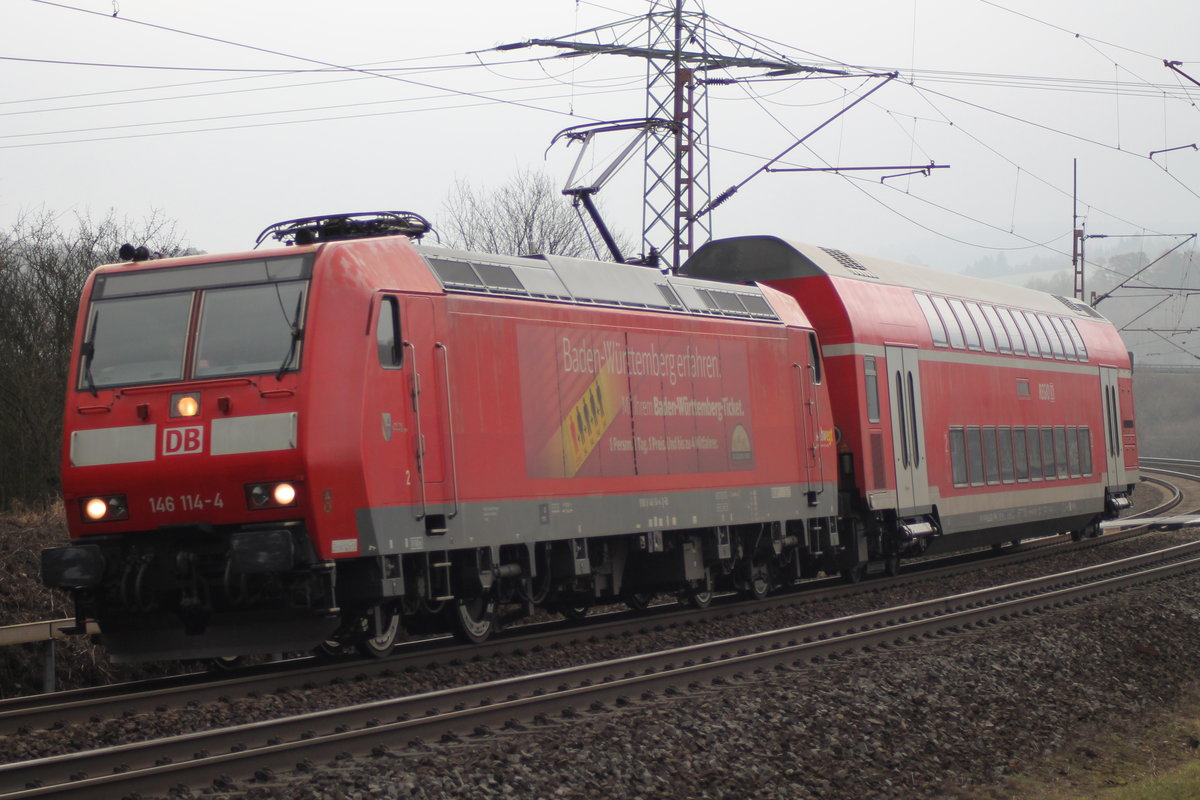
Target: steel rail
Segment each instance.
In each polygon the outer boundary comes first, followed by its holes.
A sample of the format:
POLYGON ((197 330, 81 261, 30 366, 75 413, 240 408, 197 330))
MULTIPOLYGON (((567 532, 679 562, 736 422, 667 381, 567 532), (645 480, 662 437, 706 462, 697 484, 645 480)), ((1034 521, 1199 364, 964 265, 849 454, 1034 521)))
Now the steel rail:
MULTIPOLYGON (((735 596, 720 597, 708 610, 680 609, 670 603, 661 604, 653 614, 635 616, 622 612, 602 613, 580 623, 557 621, 519 626, 482 645, 464 645, 442 637, 406 642, 390 659, 322 662, 319 658, 303 657, 251 667, 226 674, 209 672, 22 697, 0 701, 0 726, 12 729, 34 729, 111 714, 154 710, 190 702, 212 702, 231 696, 330 683, 337 680, 383 676, 456 659, 485 659, 521 650, 533 650, 625 633, 650 626, 679 626, 701 621, 714 622, 736 614, 835 600, 963 573, 963 566, 1011 566, 1085 548, 1108 545, 1140 534, 1133 529, 1078 543, 1060 541, 1060 537, 1050 537, 1042 544, 1023 543, 1019 550, 997 555, 988 549, 956 554, 906 566, 901 576, 846 586, 838 577, 808 581, 759 601, 741 601, 735 596)), ((1161 504, 1140 514, 1157 516, 1181 502, 1182 494, 1170 483, 1146 477, 1173 489, 1175 494, 1161 504)))
POLYGON ((212 782, 214 774, 244 776, 291 769, 301 762, 338 757, 347 751, 378 754, 395 743, 489 733, 497 727, 519 727, 527 720, 557 712, 569 718, 579 716, 579 708, 605 712, 609 703, 630 704, 635 696, 653 700, 659 690, 681 691, 752 671, 801 668, 815 660, 877 646, 902 645, 1051 608, 1059 608, 1149 581, 1200 570, 1200 541, 1077 570, 851 616, 498 681, 170 738, 0 766, 0 800, 24 800, 52 795, 63 800, 162 791, 181 783, 212 782))

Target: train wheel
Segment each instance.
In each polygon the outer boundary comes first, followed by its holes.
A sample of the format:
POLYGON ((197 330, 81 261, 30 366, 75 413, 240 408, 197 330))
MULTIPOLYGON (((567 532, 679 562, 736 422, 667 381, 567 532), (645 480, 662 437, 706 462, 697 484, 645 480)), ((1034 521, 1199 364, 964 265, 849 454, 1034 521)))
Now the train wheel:
POLYGON ((866 570, 866 564, 862 561, 853 566, 846 568, 841 571, 841 577, 848 583, 854 584, 862 581, 865 576, 866 570))
MULTIPOLYGON (((380 613, 384 615, 382 631, 378 636, 364 638, 355 645, 361 654, 376 658, 384 658, 391 654, 396 645, 400 629, 401 615, 394 609, 381 610, 380 613)), ((364 619, 367 630, 371 630, 372 622, 369 616, 364 619)))
POLYGON ((328 639, 320 644, 316 649, 316 654, 336 658, 340 658, 349 654, 350 650, 349 646, 339 639, 328 639))
POLYGON ((900 557, 895 553, 884 558, 884 574, 888 577, 894 577, 898 575, 900 570, 900 557))
POLYGON ((755 560, 750 563, 748 570, 746 593, 754 599, 759 600, 765 599, 772 589, 770 569, 766 562, 759 560, 755 560))
POLYGON ((633 592, 623 596, 622 599, 626 606, 633 611, 639 613, 643 613, 647 611, 654 598, 653 593, 643 592, 633 592))
POLYGON ((591 608, 587 606, 582 606, 578 607, 563 607, 558 609, 565 619, 577 621, 584 619, 589 615, 591 608))
POLYGON ((242 656, 223 656, 221 657, 215 657, 208 660, 209 666, 218 671, 231 671, 240 668, 246 659, 242 656))
POLYGON ((1087 532, 1084 528, 1074 530, 1070 531, 1071 540, 1074 542, 1078 542, 1082 540, 1085 536, 1087 532))
POLYGON ((495 597, 491 594, 473 598, 457 598, 448 604, 446 612, 448 616, 452 634, 462 641, 475 644, 484 642, 495 632, 497 604, 495 597))
POLYGON ((704 578, 690 583, 687 589, 684 593, 683 598, 688 604, 697 609, 705 609, 710 605, 713 598, 713 588, 714 582, 712 570, 706 569, 704 578))

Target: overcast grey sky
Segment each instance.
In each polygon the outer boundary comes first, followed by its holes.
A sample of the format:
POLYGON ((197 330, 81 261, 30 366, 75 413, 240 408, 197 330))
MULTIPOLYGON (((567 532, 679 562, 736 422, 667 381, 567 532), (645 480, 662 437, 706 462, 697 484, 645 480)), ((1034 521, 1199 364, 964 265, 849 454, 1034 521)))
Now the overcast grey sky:
MULTIPOLYGON (((155 208, 177 221, 192 245, 212 252, 249 247, 259 230, 277 220, 322 213, 392 209, 414 210, 436 220, 456 178, 489 187, 530 166, 564 180, 575 154, 560 146, 545 152, 554 133, 575 123, 644 115, 645 63, 617 56, 563 59, 545 48, 490 52, 497 44, 560 36, 647 12, 645 0, 546 0, 414 2, 239 0, 0 0, 0 227, 29 210, 116 212, 139 218, 155 208)), ((1193 232, 1200 226, 1200 152, 1190 148, 1149 157, 1151 151, 1200 143, 1200 88, 1162 65, 1165 58, 1200 80, 1200 5, 1193 0, 1055 0, 845 0, 839 3, 706 0, 711 17, 801 62, 900 70, 901 76, 789 155, 792 166, 949 163, 929 176, 879 182, 879 175, 769 174, 754 179, 713 217, 716 235, 764 233, 953 269, 1002 251, 1011 264, 1046 255, 1070 261, 1072 158, 1080 160, 1079 193, 1090 233, 1193 232)), ((710 89, 714 193, 742 179, 871 86, 871 81, 844 79, 741 84, 710 89)), ((600 195, 612 223, 635 239, 640 228, 641 172, 635 163, 600 195)))

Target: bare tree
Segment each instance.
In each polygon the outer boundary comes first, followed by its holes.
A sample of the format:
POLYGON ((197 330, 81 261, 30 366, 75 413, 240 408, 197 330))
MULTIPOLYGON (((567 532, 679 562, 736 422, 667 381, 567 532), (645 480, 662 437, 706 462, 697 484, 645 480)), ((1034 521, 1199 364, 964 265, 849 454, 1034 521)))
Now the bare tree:
POLYGON ((183 251, 174 224, 156 211, 139 223, 117 218, 112 211, 97 222, 84 213, 65 226, 58 215, 45 211, 21 216, 7 232, 0 232, 0 486, 0 510, 16 499, 33 504, 57 494, 63 406, 74 323, 84 279, 98 264, 117 261, 121 243, 145 244, 152 252, 175 256, 183 251))
POLYGON ((554 254, 585 258, 610 258, 602 242, 585 225, 584 218, 558 190, 549 176, 532 170, 524 170, 515 174, 506 184, 489 192, 480 191, 464 180, 456 181, 444 204, 445 219, 439 229, 447 245, 463 249, 511 255, 554 254))

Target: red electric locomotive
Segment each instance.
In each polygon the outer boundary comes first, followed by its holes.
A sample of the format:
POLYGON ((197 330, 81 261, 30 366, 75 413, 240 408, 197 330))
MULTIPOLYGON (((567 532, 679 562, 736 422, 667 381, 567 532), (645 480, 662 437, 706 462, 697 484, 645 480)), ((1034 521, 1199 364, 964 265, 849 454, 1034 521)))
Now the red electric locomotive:
POLYGON ((846 562, 852 578, 871 559, 895 568, 899 555, 1001 542, 1039 533, 1071 532, 1076 538, 1099 533, 1098 522, 1127 507, 1138 475, 1130 358, 1114 326, 1085 304, 1050 294, 767 237, 747 237, 712 242, 700 248, 682 269, 682 274, 737 282, 758 281, 794 296, 820 335, 839 440, 839 512, 845 544, 857 550, 857 563, 846 562))
POLYGON ((467 640, 483 640, 498 626, 498 615, 545 607, 569 613, 600 601, 643 605, 653 593, 675 592, 702 606, 722 586, 762 595, 778 582, 839 567, 857 552, 839 539, 837 467, 829 381, 815 333, 793 298, 772 289, 663 275, 652 269, 555 257, 513 258, 421 246, 410 241, 427 228, 415 214, 377 214, 296 220, 268 230, 294 246, 268 251, 133 262, 100 267, 88 279, 81 299, 65 418, 63 484, 72 544, 43 553, 43 581, 72 592, 79 621, 94 619, 117 659, 176 658, 303 650, 331 640, 379 655, 390 651, 398 629, 448 628, 467 640))

